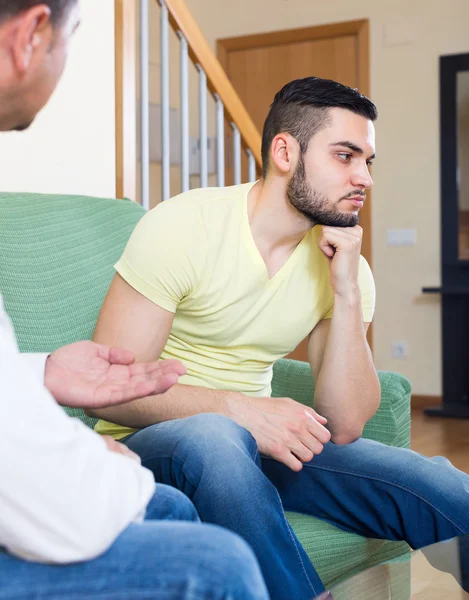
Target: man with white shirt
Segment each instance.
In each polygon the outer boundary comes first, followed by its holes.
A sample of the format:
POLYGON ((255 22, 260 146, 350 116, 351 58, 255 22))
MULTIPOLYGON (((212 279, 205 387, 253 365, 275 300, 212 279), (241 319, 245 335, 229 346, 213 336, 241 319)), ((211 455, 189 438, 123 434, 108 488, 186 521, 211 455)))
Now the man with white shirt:
MULTIPOLYGON (((137 456, 114 440, 98 436, 78 421, 69 419, 58 405, 92 408, 104 407, 163 392, 170 388, 186 370, 177 360, 137 365, 131 352, 83 341, 57 350, 49 356, 19 355, 12 327, 0 298, 0 420, 3 424, 0 447, 0 599, 43 598, 156 598, 175 599, 194 598, 267 599, 267 594, 256 560, 245 542, 225 530, 196 523, 173 523, 177 521, 199 521, 194 506, 183 494, 170 487, 155 484, 152 473, 140 466, 137 456)), ((49 98, 62 74, 70 40, 79 23, 78 0, 0 0, 0 131, 26 129, 49 98)))

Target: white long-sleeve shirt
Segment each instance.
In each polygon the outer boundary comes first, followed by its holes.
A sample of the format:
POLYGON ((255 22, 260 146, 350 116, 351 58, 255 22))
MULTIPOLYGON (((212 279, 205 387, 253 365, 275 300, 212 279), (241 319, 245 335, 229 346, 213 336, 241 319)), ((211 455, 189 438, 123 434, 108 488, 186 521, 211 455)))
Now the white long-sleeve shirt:
POLYGON ((141 518, 155 489, 153 474, 128 457, 110 452, 102 439, 78 420, 69 418, 46 390, 40 377, 41 359, 35 359, 37 369, 31 368, 30 360, 19 354, 12 326, 3 308, 3 302, 0 295, 0 421, 2 428, 0 435, 0 545, 16 556, 30 560, 51 563, 66 563, 91 559, 104 552, 130 523, 141 518))

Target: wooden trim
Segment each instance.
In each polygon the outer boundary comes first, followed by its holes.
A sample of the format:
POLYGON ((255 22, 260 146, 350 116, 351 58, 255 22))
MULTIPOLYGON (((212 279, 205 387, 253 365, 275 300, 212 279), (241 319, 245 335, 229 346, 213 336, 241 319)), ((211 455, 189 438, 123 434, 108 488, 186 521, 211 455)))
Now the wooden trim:
POLYGON ((228 49, 224 46, 223 41, 223 40, 216 40, 217 57, 221 65, 225 72, 226 74, 227 72, 228 60, 228 49))
POLYGON ((320 26, 312 26, 304 28, 278 31, 261 34, 255 34, 246 36, 229 38, 219 40, 219 44, 228 51, 267 46, 276 46, 293 42, 298 42, 342 36, 357 35, 364 26, 368 27, 368 19, 359 20, 329 24, 320 26))
POLYGON ((137 158, 136 90, 136 65, 137 61, 136 40, 136 18, 137 4, 136 0, 115 0, 115 63, 116 109, 116 197, 136 200, 137 158))
POLYGON ((411 409, 421 410, 421 409, 433 406, 437 406, 442 404, 442 397, 435 395, 416 395, 412 394, 411 399, 411 409))
POLYGON ((228 119, 235 122, 241 134, 244 147, 251 149, 259 167, 261 166, 261 136, 218 60, 213 52, 183 0, 165 0, 169 13, 169 17, 172 28, 176 31, 181 31, 188 43, 190 57, 195 64, 200 64, 207 76, 207 82, 210 92, 219 96, 225 107, 225 112, 228 119))

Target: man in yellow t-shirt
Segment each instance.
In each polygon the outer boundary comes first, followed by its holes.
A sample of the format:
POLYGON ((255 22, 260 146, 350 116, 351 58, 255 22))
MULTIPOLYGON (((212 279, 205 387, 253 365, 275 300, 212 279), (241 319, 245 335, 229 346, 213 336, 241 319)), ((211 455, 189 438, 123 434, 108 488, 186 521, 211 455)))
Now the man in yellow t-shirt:
POLYGON ((192 190, 162 204, 141 219, 116 267, 117 273, 106 298, 95 332, 96 342, 129 347, 140 359, 177 358, 187 366, 187 374, 163 397, 143 399, 123 407, 94 411, 101 419, 96 429, 124 441, 154 473, 156 480, 178 487, 192 498, 202 519, 235 530, 251 544, 259 560, 272 598, 301 600, 314 597, 324 589, 319 577, 286 521, 283 509, 307 513, 367 537, 407 540, 414 548, 469 531, 469 516, 460 508, 468 502, 469 478, 439 462, 431 464, 417 454, 358 438, 380 404, 380 387, 365 335, 376 304, 373 279, 366 261, 360 256, 362 233, 357 218, 372 182, 368 167, 375 156, 375 105, 356 91, 334 82, 312 77, 291 82, 276 95, 264 126, 262 147, 263 177, 256 183, 217 189, 192 190), (273 363, 293 350, 307 336, 308 354, 315 381, 315 412, 290 399, 269 397, 273 363), (450 521, 443 515, 458 515, 450 521))

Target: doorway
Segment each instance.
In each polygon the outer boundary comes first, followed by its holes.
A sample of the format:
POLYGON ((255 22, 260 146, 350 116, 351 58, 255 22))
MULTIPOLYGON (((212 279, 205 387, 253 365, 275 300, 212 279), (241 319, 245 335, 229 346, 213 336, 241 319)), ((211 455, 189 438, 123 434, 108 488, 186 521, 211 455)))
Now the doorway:
MULTIPOLYGON (((357 88, 364 95, 369 96, 369 23, 367 19, 347 22, 217 40, 217 56, 260 133, 270 105, 276 92, 288 82, 295 79, 314 75, 323 78, 332 79, 353 88, 357 88)), ((371 194, 367 192, 367 201, 360 214, 360 223, 364 230, 363 236, 362 253, 371 266, 371 194)), ((289 356, 298 360, 307 360, 306 340, 289 356)), ((230 165, 227 167, 227 184, 230 184, 230 165)), ((371 326, 367 337, 371 342, 371 326)), ((232 146, 229 139, 226 147, 232 146)), ((247 170, 247 165, 243 164, 243 170, 247 170)), ((227 137, 231 135, 227 127, 227 137)))

